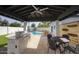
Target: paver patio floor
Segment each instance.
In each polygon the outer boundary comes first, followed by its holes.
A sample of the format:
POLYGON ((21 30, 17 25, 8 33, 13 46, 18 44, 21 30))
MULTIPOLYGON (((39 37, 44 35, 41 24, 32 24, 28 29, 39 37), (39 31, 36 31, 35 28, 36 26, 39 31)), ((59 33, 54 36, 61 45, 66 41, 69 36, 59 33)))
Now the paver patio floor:
POLYGON ((27 47, 28 48, 36 49, 37 48, 40 41, 40 39, 41 35, 31 35, 31 38, 28 40, 27 47))
POLYGON ((47 53, 48 49, 48 47, 47 38, 43 36, 39 36, 35 35, 37 36, 33 36, 28 40, 26 49, 23 50, 23 53, 26 54, 42 54, 47 53))

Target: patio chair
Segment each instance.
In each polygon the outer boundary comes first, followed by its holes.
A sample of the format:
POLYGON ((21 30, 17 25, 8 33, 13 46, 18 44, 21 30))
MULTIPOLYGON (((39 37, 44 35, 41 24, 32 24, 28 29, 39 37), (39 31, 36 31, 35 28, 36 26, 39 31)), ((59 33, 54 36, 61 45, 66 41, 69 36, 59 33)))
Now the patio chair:
POLYGON ((56 54, 56 45, 54 40, 48 39, 48 45, 49 43, 48 52, 49 54, 49 49, 54 50, 56 54))
POLYGON ((47 35, 49 47, 48 49, 48 53, 49 53, 49 49, 54 50, 56 54, 56 50, 59 48, 60 51, 60 45, 59 47, 60 43, 60 42, 58 38, 60 37, 52 37, 52 35, 50 34, 47 35), (57 43, 58 43, 58 44, 57 45, 57 43))
POLYGON ((78 55, 79 53, 79 44, 77 44, 75 50, 77 53, 78 55))
POLYGON ((79 53, 75 50, 76 49, 70 46, 67 46, 63 48, 65 49, 64 52, 65 54, 68 50, 70 54, 70 52, 71 52, 75 54, 79 53))
MULTIPOLYGON (((63 52, 64 54, 66 50, 67 51, 68 50, 65 48, 69 48, 69 43, 64 43, 63 41, 63 45, 64 51, 63 52)), ((64 34, 63 33, 62 38, 67 38, 65 39, 70 40, 68 35, 66 34, 64 34)))
POLYGON ((56 48, 57 50, 58 48, 61 55, 63 53, 62 48, 65 49, 63 47, 63 43, 61 39, 60 41, 60 36, 56 36, 51 38, 53 39, 51 40, 55 40, 56 48))
MULTIPOLYGON (((70 54, 70 52, 74 53, 78 53, 76 51, 77 46, 76 48, 70 46, 68 42, 68 45, 64 47, 64 52, 65 54, 68 50, 70 54)), ((70 40, 69 36, 67 34, 63 34, 62 37, 67 39, 70 40)))

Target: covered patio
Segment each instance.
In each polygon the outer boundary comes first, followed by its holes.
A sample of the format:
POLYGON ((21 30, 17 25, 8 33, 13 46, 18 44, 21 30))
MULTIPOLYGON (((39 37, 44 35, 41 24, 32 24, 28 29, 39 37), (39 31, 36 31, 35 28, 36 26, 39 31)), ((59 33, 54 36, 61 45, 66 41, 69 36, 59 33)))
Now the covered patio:
MULTIPOLYGON (((8 53, 12 53, 17 54, 17 53, 28 54, 36 54, 34 53, 40 54, 38 53, 43 54, 51 53, 52 54, 56 53, 53 51, 49 50, 49 52, 48 51, 49 46, 48 43, 47 36, 46 36, 42 34, 40 37, 40 38, 36 36, 36 37, 33 36, 29 37, 29 33, 24 33, 26 32, 27 22, 32 22, 36 21, 34 22, 45 21, 51 21, 51 22, 50 24, 55 26, 56 29, 55 30, 54 36, 60 36, 60 33, 59 28, 60 30, 59 22, 65 19, 78 13, 79 13, 79 6, 75 5, 76 6, 70 5, 1 5, 0 8, 0 13, 1 15, 9 17, 20 21, 24 22, 24 31, 22 32, 18 32, 14 35, 10 36, 8 36, 9 40, 8 47, 9 45, 8 51, 8 53), (34 43, 33 44, 32 46, 30 42, 34 43), (10 45, 11 43, 11 41, 13 45, 10 45), (32 40, 32 41, 29 40, 33 39, 32 40), (37 39, 39 40, 34 40, 37 39), (32 47, 34 48, 29 48, 32 47)), ((59 54, 61 52, 57 51, 59 52, 56 52, 57 53, 59 54)), ((51 32, 50 29, 49 31, 51 32)), ((67 53, 69 53, 68 51, 67 53)))

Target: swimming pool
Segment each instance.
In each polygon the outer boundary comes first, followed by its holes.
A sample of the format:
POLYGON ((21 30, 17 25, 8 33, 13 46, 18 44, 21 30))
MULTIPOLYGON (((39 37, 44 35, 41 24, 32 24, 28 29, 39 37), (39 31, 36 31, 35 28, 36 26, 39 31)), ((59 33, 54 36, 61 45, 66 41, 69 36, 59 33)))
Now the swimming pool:
POLYGON ((41 35, 42 33, 43 32, 34 31, 33 30, 32 35, 41 35))

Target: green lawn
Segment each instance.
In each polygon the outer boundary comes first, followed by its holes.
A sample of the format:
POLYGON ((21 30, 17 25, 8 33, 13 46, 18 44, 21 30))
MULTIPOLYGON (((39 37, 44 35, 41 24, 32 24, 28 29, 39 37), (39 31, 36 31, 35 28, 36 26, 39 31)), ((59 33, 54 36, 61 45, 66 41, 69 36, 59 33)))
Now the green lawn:
POLYGON ((4 47, 7 43, 7 40, 6 35, 1 35, 0 38, 0 47, 4 47))

